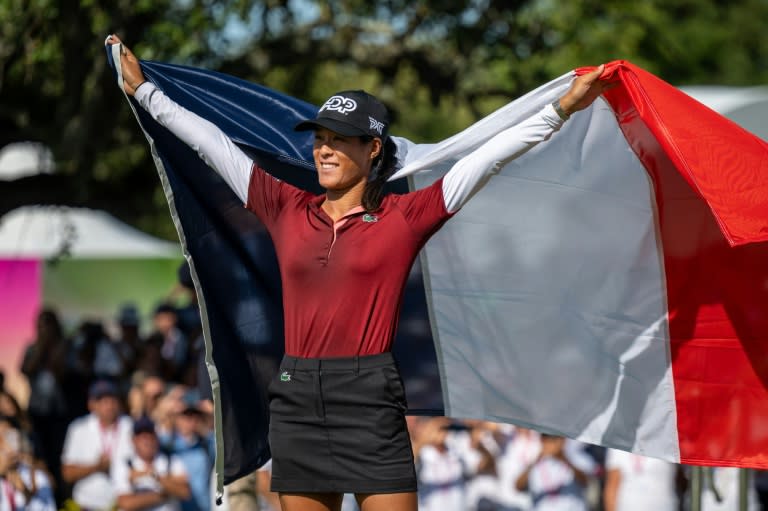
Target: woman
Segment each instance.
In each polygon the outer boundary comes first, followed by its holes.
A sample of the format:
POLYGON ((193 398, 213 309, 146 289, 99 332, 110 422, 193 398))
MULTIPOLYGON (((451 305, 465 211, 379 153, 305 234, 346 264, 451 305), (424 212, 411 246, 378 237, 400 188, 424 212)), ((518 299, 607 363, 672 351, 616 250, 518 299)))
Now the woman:
MULTIPOLYGON (((177 105, 144 78, 135 55, 122 46, 121 66, 124 90, 158 121, 200 154, 269 230, 277 253, 282 278, 286 355, 270 388, 270 443, 273 456, 272 490, 279 492, 283 510, 339 510, 342 493, 354 493, 363 511, 417 509, 416 478, 404 414, 406 405, 402 383, 390 352, 398 320, 400 300, 411 265, 423 245, 503 164, 553 134, 574 111, 587 107, 602 91, 606 83, 599 80, 603 67, 576 79, 566 95, 528 120, 505 131, 456 164, 448 174, 428 188, 404 195, 382 195, 383 185, 395 170, 396 146, 388 137, 388 110, 376 98, 362 91, 346 91, 333 95, 320 109, 316 118, 301 122, 295 129, 314 131, 313 154, 319 181, 326 193, 317 197, 273 178, 260 168, 215 126, 177 105)), ((112 35, 106 42, 117 45, 121 40, 112 35)))

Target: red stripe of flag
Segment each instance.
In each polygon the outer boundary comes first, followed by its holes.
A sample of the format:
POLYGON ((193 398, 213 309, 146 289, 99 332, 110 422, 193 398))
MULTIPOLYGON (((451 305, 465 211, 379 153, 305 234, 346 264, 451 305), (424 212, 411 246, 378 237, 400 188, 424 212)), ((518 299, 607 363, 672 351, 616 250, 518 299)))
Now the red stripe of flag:
POLYGON ((699 465, 768 467, 768 336, 768 244, 762 242, 768 240, 768 144, 651 74, 627 62, 619 61, 608 64, 605 72, 621 83, 604 94, 617 116, 622 131, 649 174, 655 195, 667 289, 672 367, 676 401, 681 462, 699 465))

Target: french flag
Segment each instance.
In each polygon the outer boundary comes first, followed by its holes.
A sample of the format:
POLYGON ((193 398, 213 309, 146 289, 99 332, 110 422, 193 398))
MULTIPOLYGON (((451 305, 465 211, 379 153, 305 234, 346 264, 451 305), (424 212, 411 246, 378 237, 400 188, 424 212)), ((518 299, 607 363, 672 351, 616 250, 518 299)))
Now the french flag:
MULTIPOLYGON (((768 144, 663 81, 627 61, 606 64, 605 73, 618 83, 588 109, 576 114, 552 137, 510 163, 427 243, 408 283, 395 347, 412 411, 512 423, 592 443, 687 464, 768 468, 768 251, 768 144)), ((267 232, 209 167, 130 100, 150 144, 186 256, 195 277, 206 333, 207 364, 216 405, 218 475, 228 483, 268 460, 266 385, 282 353, 282 319, 279 274, 267 232)), ((317 192, 309 135, 291 131, 297 121, 314 114, 316 107, 248 82, 214 72, 154 62, 142 62, 145 75, 179 104, 213 122, 269 171, 288 182, 317 192)), ((393 179, 391 190, 400 193, 432 184, 456 161, 500 131, 523 120, 564 94, 578 69, 549 82, 440 143, 423 145, 397 138, 403 167, 393 179)), ((119 78, 119 50, 108 47, 107 55, 119 78)))

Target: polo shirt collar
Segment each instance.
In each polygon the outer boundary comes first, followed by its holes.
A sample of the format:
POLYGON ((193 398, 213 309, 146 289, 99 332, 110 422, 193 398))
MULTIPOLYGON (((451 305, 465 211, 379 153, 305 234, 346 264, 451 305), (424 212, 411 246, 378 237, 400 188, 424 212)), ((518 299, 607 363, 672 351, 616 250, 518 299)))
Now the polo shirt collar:
MULTIPOLYGON (((327 213, 321 207, 326 199, 326 195, 318 195, 312 198, 309 202, 309 206, 312 211, 326 222, 330 222, 331 220, 327 213)), ((359 205, 352 208, 343 215, 340 220, 357 214, 364 213, 365 209, 360 205, 359 205)))

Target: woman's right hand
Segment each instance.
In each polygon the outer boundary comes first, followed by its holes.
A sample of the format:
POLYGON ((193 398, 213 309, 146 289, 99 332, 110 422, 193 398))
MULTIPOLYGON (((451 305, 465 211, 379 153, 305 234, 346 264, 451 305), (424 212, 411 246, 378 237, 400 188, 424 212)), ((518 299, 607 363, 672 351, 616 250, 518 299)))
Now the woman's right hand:
POLYGON ((129 96, 133 96, 138 86, 146 80, 139 64, 139 61, 131 51, 125 46, 117 35, 112 34, 107 38, 107 43, 112 44, 121 44, 121 70, 123 78, 123 86, 125 91, 129 96))

